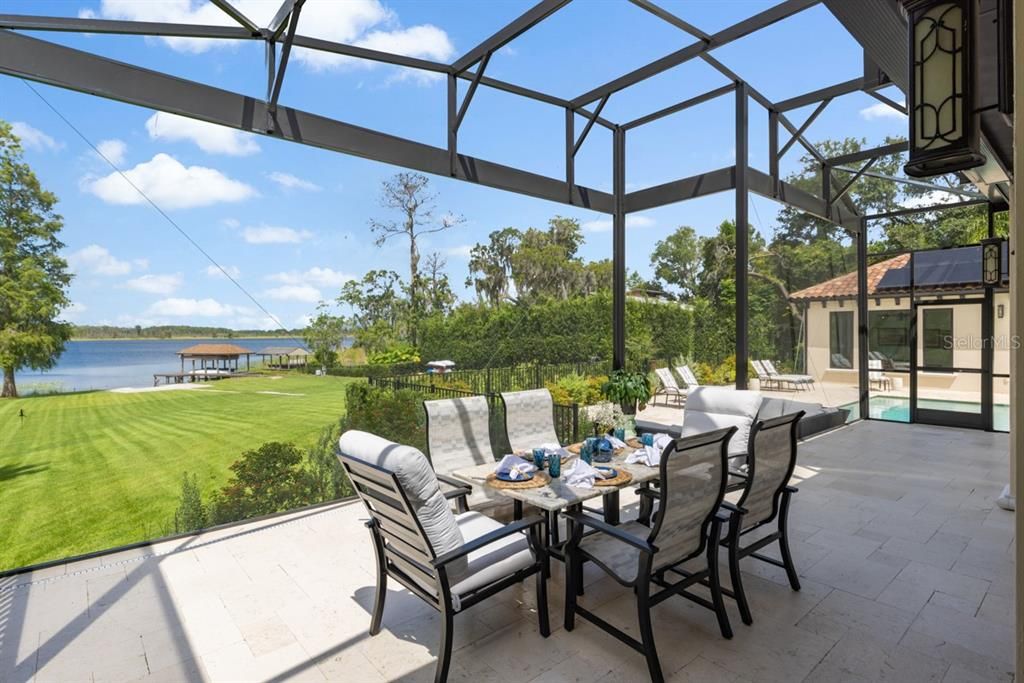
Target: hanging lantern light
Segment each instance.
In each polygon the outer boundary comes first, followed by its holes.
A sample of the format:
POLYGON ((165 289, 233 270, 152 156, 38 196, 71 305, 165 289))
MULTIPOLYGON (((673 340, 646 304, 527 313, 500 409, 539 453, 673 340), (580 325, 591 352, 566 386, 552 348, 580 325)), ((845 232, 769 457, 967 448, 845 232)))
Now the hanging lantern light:
POLYGON ((910 71, 908 106, 910 134, 909 160, 904 169, 908 176, 929 177, 980 166, 986 162, 986 157, 980 153, 978 127, 974 104, 975 87, 973 50, 974 0, 902 0, 909 19, 910 71))
POLYGON ((1002 246, 1003 240, 1000 238, 987 239, 982 241, 982 281, 985 286, 999 286, 1002 282, 1002 246))

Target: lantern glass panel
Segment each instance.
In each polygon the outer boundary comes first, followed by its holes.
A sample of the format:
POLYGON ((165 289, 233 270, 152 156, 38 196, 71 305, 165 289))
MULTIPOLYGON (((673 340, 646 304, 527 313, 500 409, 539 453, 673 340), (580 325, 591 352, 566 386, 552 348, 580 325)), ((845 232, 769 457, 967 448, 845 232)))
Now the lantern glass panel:
POLYGON ((914 67, 916 71, 915 115, 916 133, 914 143, 916 151, 935 150, 958 142, 964 137, 965 105, 963 76, 964 68, 963 15, 960 7, 952 3, 942 3, 919 15, 914 29, 915 49, 914 67))

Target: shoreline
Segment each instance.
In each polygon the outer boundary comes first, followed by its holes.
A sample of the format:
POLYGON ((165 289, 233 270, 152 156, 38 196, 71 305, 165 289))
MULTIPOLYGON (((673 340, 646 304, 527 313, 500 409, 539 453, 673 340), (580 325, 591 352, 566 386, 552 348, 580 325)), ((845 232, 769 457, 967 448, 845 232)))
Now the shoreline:
POLYGON ((204 340, 215 339, 228 341, 242 339, 301 339, 301 335, 279 335, 269 336, 247 335, 232 337, 217 337, 206 335, 188 335, 184 336, 150 337, 91 337, 83 338, 73 337, 68 341, 82 342, 105 341, 165 341, 188 340, 204 340))

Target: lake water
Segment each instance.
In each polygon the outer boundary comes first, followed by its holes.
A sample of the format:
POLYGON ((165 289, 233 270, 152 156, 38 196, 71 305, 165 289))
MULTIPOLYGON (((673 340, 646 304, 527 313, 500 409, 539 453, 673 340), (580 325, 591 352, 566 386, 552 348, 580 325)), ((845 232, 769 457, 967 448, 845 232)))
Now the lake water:
MULTIPOLYGON (((180 362, 176 354, 179 350, 198 343, 233 343, 256 352, 268 346, 291 345, 297 343, 290 339, 257 339, 237 338, 229 339, 208 339, 69 341, 55 368, 45 372, 26 370, 15 373, 20 394, 28 394, 36 390, 45 392, 56 391, 76 391, 125 387, 148 387, 153 385, 153 373, 180 371, 180 362)), ((244 359, 240 359, 240 367, 245 368, 244 359)), ((260 359, 253 357, 250 362, 257 363, 260 359)))

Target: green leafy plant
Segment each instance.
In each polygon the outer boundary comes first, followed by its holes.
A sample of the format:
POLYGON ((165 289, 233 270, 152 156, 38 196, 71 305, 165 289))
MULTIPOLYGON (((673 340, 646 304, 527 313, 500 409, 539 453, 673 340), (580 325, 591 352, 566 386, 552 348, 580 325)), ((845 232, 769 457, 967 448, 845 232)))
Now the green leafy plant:
POLYGON ((602 386, 608 380, 607 376, 585 376, 574 373, 562 377, 556 380, 546 383, 546 387, 551 393, 554 403, 566 405, 574 403, 581 405, 593 405, 603 399, 602 386))
POLYGON ((214 523, 219 524, 287 510, 305 505, 309 501, 308 490, 308 477, 302 466, 303 454, 293 443, 267 442, 255 450, 245 452, 240 459, 230 466, 234 476, 215 498, 211 506, 211 516, 214 523))
POLYGON ((368 362, 371 365, 391 365, 403 363, 420 363, 420 357, 417 351, 411 346, 403 344, 397 344, 390 349, 369 355, 368 362))
POLYGON ((179 505, 174 514, 173 523, 173 533, 186 533, 196 531, 208 526, 209 518, 207 509, 203 502, 196 474, 191 474, 184 472, 182 479, 182 487, 179 505))
POLYGON ((608 400, 620 404, 624 413, 635 413, 637 403, 644 404, 651 398, 651 389, 646 373, 640 372, 632 372, 622 369, 613 371, 602 387, 602 393, 608 400))

